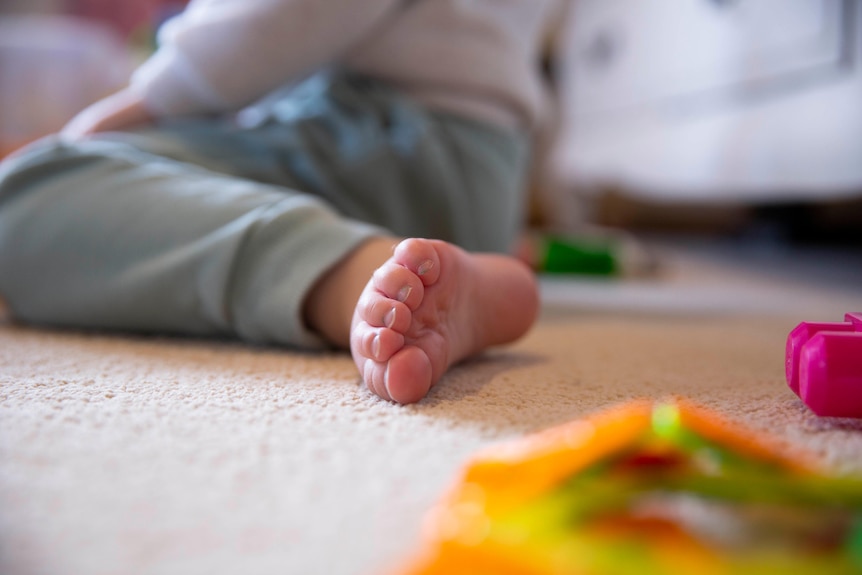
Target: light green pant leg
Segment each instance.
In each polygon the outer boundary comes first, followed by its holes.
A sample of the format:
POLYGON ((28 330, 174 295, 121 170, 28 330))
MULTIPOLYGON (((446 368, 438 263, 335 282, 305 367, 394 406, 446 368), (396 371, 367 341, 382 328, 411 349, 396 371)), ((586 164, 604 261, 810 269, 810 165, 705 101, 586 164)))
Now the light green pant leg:
POLYGON ((236 335, 248 340, 314 347, 321 343, 302 323, 302 301, 321 274, 367 237, 384 234, 446 238, 473 250, 507 250, 520 224, 520 189, 527 150, 518 136, 453 117, 429 114, 372 82, 339 80, 310 100, 309 110, 295 105, 292 118, 280 112, 254 129, 238 129, 220 122, 199 122, 143 134, 113 134, 70 145, 48 140, 0 166, 0 290, 18 319, 44 324, 207 335, 236 335))
POLYGON ((381 231, 342 219, 314 197, 191 168, 110 143, 91 142, 69 147, 47 143, 42 150, 22 159, 33 167, 10 165, 15 174, 4 182, 23 191, 3 195, 0 206, 0 287, 16 318, 29 322, 55 325, 203 335, 233 335, 250 341, 287 343, 307 347, 321 345, 302 323, 301 302, 312 280, 364 238, 381 231), (45 178, 46 166, 59 173, 45 178))

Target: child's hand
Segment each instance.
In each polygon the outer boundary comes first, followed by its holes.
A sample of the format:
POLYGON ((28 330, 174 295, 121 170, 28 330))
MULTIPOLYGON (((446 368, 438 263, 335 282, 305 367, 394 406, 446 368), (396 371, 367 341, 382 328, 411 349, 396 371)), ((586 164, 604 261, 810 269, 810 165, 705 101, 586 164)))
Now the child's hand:
POLYGON ((146 109, 141 97, 128 89, 124 89, 91 105, 76 115, 61 131, 61 135, 68 138, 75 139, 98 132, 124 130, 139 127, 152 123, 154 118, 146 109))

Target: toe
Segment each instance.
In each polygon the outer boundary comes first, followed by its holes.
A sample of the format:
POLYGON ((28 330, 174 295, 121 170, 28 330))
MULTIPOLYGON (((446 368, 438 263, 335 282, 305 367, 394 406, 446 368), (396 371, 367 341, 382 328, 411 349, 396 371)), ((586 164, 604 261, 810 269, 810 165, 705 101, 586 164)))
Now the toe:
POLYGON ((379 363, 371 360, 366 360, 363 366, 363 379, 369 390, 383 399, 393 401, 386 388, 385 382, 387 365, 383 363, 379 363))
POLYGON ((405 339, 402 334, 390 329, 382 328, 378 332, 376 342, 372 342, 372 346, 375 352, 375 357, 376 361, 381 362, 387 361, 397 352, 405 346, 405 339))
POLYGON ((439 254, 432 240, 413 238, 402 241, 396 246, 392 260, 405 267, 418 276, 423 284, 427 286, 436 283, 440 276, 441 267, 439 254))
POLYGON ((387 368, 384 374, 384 385, 386 393, 392 400, 402 404, 414 403, 425 397, 431 387, 432 379, 432 370, 431 363, 427 355, 420 348, 413 346, 408 346, 403 348, 390 358, 387 368))
POLYGON ((381 294, 393 300, 403 303, 413 311, 421 304, 424 294, 424 285, 418 276, 408 269, 391 261, 378 268, 371 279, 375 289, 381 294))
POLYGON ((358 343, 357 350, 360 355, 378 362, 384 362, 388 360, 398 351, 404 346, 405 340, 403 335, 387 328, 370 328, 362 335, 357 338, 358 343))
POLYGON ((385 327, 403 333, 410 327, 412 313, 409 307, 405 304, 392 299, 376 291, 367 291, 362 297, 358 306, 359 317, 371 326, 376 327, 385 327))

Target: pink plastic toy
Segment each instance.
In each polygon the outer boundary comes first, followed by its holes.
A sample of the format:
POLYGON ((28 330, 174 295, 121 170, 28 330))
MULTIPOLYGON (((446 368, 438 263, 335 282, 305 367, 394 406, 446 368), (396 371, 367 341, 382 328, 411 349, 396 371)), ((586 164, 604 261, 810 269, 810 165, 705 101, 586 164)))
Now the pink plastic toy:
POLYGON ((862 418, 862 312, 845 314, 845 322, 827 323, 816 323, 802 322, 789 333, 786 348, 786 374, 788 385, 815 414, 822 416, 862 418))

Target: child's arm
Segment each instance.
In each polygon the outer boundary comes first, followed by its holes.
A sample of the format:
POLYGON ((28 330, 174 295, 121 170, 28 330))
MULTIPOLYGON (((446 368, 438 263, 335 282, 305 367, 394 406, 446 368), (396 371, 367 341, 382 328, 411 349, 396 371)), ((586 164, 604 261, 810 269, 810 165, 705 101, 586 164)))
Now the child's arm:
POLYGON ((283 84, 298 79, 336 60, 348 49, 367 35, 401 0, 192 0, 186 11, 163 27, 160 36, 161 47, 134 75, 130 89, 139 95, 148 111, 157 117, 235 110, 250 103, 283 84))
POLYGON ((124 89, 90 106, 75 116, 62 130, 62 134, 67 137, 76 138, 97 132, 124 130, 145 125, 152 123, 153 118, 146 108, 142 99, 139 95, 127 89, 124 89))
POLYGON ((403 0, 193 0, 185 12, 165 25, 160 34, 161 47, 135 74, 129 87, 92 105, 77 115, 62 131, 65 136, 75 138, 96 132, 129 129, 152 123, 156 118, 233 110, 251 102, 281 85, 305 75, 335 60, 347 49, 362 38, 403 0))

